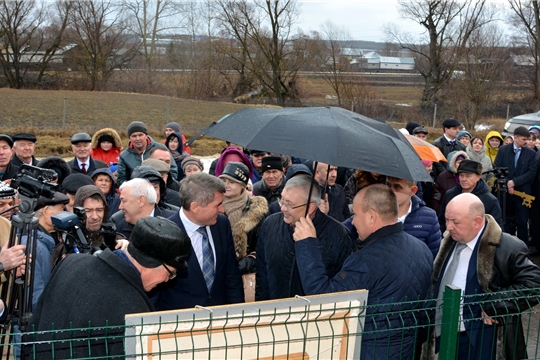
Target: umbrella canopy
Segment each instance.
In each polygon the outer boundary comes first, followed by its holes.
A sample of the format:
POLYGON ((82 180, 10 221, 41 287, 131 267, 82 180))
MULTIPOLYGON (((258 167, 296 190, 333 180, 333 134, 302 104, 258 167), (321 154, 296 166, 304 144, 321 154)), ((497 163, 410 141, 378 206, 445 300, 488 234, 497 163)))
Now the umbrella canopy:
POLYGON ((422 160, 428 160, 436 162, 442 161, 447 163, 447 160, 440 150, 440 149, 433 145, 421 139, 411 135, 405 133, 406 138, 413 147, 422 160))
POLYGON ((338 166, 354 168, 413 181, 432 181, 417 155, 407 141, 402 141, 394 129, 383 121, 374 120, 341 108, 329 107, 313 107, 309 108, 245 108, 221 119, 204 134, 235 143, 249 149, 256 149, 314 160, 338 166))

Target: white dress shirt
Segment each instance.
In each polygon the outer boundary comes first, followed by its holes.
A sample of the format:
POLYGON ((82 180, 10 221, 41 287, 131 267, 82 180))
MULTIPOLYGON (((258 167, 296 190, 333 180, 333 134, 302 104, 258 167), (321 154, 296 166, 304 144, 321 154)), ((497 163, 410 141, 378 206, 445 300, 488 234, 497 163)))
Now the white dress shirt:
MULTIPOLYGON (((180 218, 186 231, 186 234, 190 237, 192 247, 195 254, 199 263, 201 269, 202 271, 203 262, 202 235, 197 231, 201 226, 194 223, 189 220, 185 214, 183 208, 179 209, 180 218)), ((206 229, 212 251, 214 255, 214 272, 215 270, 217 261, 214 244, 210 228, 206 225, 206 229)))
MULTIPOLYGON (((470 261, 472 254, 481 234, 482 234, 485 227, 485 222, 483 226, 473 240, 467 243, 465 248, 461 251, 458 266, 452 282, 452 286, 453 285, 461 289, 461 294, 462 296, 460 310, 460 318, 463 319, 463 297, 466 286, 468 270, 470 261)), ((451 263, 455 253, 455 251, 453 251, 450 258, 448 259, 447 266, 451 263)), ((465 331, 464 323, 461 320, 460 325, 460 331, 465 331)))

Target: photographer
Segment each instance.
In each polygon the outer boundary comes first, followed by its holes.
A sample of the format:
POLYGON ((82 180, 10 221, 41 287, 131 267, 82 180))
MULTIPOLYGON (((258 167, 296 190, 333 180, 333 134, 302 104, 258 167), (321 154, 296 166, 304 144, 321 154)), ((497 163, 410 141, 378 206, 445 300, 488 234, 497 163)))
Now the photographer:
MULTIPOLYGON (((114 237, 109 241, 105 241, 106 237, 103 230, 103 220, 107 218, 108 212, 108 208, 105 196, 101 190, 96 185, 86 185, 79 188, 75 195, 73 204, 74 208, 83 208, 84 210, 84 219, 83 232, 91 249, 103 249, 111 244, 110 249, 127 248, 128 242, 123 235, 115 233, 109 234, 114 237)), ((58 244, 53 256, 53 264, 56 264, 57 260, 65 254, 73 252, 68 243, 64 242, 58 244)))

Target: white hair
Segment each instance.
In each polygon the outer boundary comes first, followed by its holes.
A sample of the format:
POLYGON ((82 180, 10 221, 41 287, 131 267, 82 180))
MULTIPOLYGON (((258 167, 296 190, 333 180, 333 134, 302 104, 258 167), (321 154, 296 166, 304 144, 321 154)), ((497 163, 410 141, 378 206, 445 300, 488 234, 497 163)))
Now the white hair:
POLYGON ((152 205, 156 204, 157 200, 157 195, 155 190, 153 186, 147 179, 140 178, 136 178, 125 182, 120 186, 121 192, 125 188, 129 188, 131 192, 131 196, 135 197, 144 196, 147 200, 148 203, 152 205))

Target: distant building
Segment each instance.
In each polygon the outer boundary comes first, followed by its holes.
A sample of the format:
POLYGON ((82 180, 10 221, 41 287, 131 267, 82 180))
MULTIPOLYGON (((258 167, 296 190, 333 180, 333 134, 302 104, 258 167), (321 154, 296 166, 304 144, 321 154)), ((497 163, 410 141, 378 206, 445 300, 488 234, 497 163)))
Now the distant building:
POLYGON ((363 56, 353 60, 351 63, 352 65, 356 64, 359 68, 363 70, 381 71, 409 71, 414 70, 415 64, 414 58, 410 57, 396 57, 382 56, 374 51, 363 54, 363 56))

